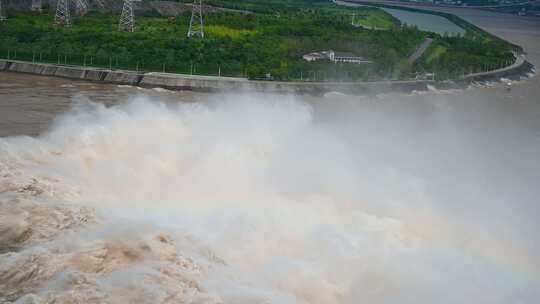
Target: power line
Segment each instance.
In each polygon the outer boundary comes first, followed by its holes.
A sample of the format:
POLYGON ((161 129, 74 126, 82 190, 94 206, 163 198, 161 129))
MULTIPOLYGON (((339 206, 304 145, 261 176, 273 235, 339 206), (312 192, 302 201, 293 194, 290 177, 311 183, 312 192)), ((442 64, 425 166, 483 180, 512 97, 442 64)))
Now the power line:
POLYGON ((55 24, 62 26, 69 26, 71 25, 71 21, 69 5, 69 0, 58 0, 57 3, 57 8, 55 16, 55 24))
POLYGON ((191 17, 189 30, 187 36, 189 37, 193 37, 197 36, 203 38, 204 38, 203 12, 202 4, 202 0, 194 0, 193 4, 192 5, 192 15, 191 17))

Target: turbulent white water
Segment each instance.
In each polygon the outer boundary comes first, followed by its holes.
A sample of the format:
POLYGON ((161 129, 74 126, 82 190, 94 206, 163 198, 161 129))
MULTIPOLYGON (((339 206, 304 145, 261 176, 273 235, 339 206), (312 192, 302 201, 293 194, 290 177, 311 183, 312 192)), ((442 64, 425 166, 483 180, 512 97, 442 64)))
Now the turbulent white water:
POLYGON ((71 112, 58 119, 50 131, 36 138, 24 137, 0 138, 0 263, 0 301, 51 303, 303 303, 536 303, 540 297, 539 245, 536 221, 539 167, 535 161, 540 143, 529 130, 520 129, 490 113, 480 114, 488 107, 469 105, 464 112, 447 100, 403 104, 330 96, 309 103, 292 97, 265 95, 219 95, 198 103, 166 104, 143 96, 112 107, 80 101, 71 112))

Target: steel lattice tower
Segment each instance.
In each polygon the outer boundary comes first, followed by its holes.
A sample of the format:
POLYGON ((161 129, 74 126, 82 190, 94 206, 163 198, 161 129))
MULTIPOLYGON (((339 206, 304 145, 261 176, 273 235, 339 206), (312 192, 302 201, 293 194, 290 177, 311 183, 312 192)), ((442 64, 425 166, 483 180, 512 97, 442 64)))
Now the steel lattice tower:
POLYGON ((57 8, 55 18, 55 22, 57 25, 66 26, 70 26, 71 24, 70 15, 69 0, 58 0, 57 3, 57 8))
POLYGON ((0 21, 3 21, 7 19, 7 18, 4 12, 4 7, 2 1, 3 0, 0 0, 0 21))
POLYGON ((88 11, 88 4, 87 0, 76 0, 75 5, 76 3, 76 14, 80 16, 85 16, 88 11))
POLYGON ((135 26, 135 20, 133 4, 134 0, 124 0, 123 8, 121 16, 119 22, 119 30, 122 31, 134 32, 135 26))
POLYGON ((194 2, 192 5, 192 15, 191 17, 189 30, 187 36, 190 37, 198 36, 204 38, 203 12, 202 4, 202 0, 194 0, 194 2))
POLYGON ((33 11, 41 12, 42 10, 42 1, 40 0, 32 0, 32 4, 31 9, 33 11))

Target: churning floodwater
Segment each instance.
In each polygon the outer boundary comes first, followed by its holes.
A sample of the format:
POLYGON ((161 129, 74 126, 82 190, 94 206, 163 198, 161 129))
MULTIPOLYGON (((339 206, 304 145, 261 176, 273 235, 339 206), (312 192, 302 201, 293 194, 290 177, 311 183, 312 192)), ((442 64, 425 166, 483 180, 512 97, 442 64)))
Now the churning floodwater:
MULTIPOLYGON (((539 77, 498 85, 477 85, 464 91, 438 91, 370 96, 347 96, 335 93, 319 97, 232 93, 208 94, 154 90, 0 72, 0 302, 33 303, 457 303, 538 303, 540 296, 540 187, 540 124, 539 77)), ((477 11, 466 11, 464 18, 525 47, 532 64, 540 64, 539 21, 477 11)))
POLYGON ((46 78, 1 73, 0 108, 4 117, 18 123, 3 124, 0 144, 0 301, 32 303, 361 303, 536 303, 540 296, 538 197, 540 134, 538 102, 518 92, 528 92, 527 82, 515 84, 516 92, 501 86, 452 92, 435 91, 406 95, 390 94, 362 97, 331 94, 321 97, 286 96, 269 94, 201 94, 148 90, 46 78), (42 113, 56 112, 53 118, 42 113), (20 101, 26 106, 13 107, 20 101))

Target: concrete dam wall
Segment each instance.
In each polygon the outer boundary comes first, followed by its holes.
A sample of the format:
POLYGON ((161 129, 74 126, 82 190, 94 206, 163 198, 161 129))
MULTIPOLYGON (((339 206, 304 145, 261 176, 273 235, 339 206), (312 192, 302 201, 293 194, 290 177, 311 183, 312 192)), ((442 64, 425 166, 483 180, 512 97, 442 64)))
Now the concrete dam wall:
POLYGON ((485 81, 498 80, 502 78, 515 76, 516 75, 521 75, 529 73, 533 71, 535 67, 521 56, 518 56, 516 63, 510 66, 499 69, 486 72, 472 74, 468 75, 463 78, 466 82, 481 81, 485 81))
POLYGON ((147 73, 131 71, 112 70, 84 67, 37 63, 9 60, 0 60, 0 71, 18 72, 80 80, 138 86, 151 88, 158 87, 174 90, 213 91, 240 91, 289 93, 294 94, 310 94, 317 95, 329 92, 340 92, 350 94, 358 94, 365 95, 383 92, 406 92, 426 90, 431 81, 391 81, 369 82, 284 82, 274 81, 252 81, 245 78, 238 78, 158 73, 153 72, 147 73))
MULTIPOLYGON (((6 71, 58 77, 80 80, 137 86, 149 88, 164 88, 172 90, 187 90, 208 92, 219 91, 273 92, 278 93, 319 95, 329 92, 339 92, 347 94, 366 95, 372 95, 384 92, 407 92, 428 90, 428 85, 436 85, 434 81, 422 80, 362 82, 292 82, 270 81, 254 81, 243 78, 221 77, 176 74, 151 72, 147 73, 133 71, 113 70, 74 66, 37 63, 9 60, 0 60, 0 71, 6 71)), ((528 61, 524 60, 519 63, 503 69, 470 75, 461 80, 466 84, 474 81, 491 80, 497 81, 502 77, 524 74, 532 70, 533 66, 528 61)))

